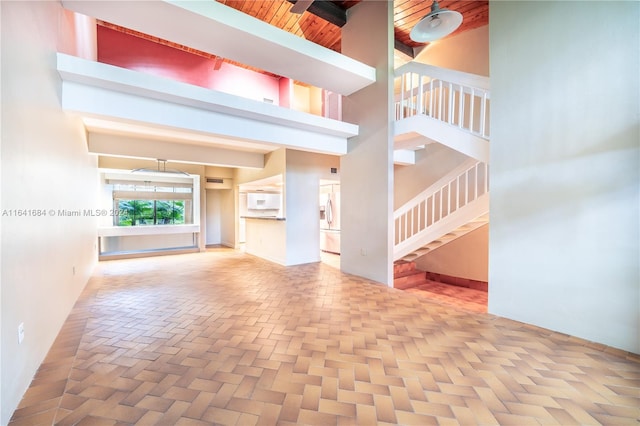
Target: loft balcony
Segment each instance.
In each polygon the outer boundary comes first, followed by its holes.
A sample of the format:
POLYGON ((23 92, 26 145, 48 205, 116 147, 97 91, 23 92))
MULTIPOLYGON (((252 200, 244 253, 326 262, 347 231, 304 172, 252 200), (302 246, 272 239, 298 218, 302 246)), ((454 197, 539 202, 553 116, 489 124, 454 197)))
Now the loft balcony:
MULTIPOLYGON (((338 155, 347 153, 347 139, 358 134, 357 125, 205 88, 158 76, 58 53, 57 68, 62 80, 62 106, 64 110, 82 116, 89 133, 89 148, 91 152, 108 155, 140 156, 150 158, 159 158, 158 147, 196 142, 196 149, 183 150, 181 157, 171 156, 174 160, 238 167, 263 167, 263 153, 282 147, 338 155), (160 134, 169 139, 160 143, 157 139, 160 134)), ((166 146, 167 149, 180 150, 175 146, 166 146)))

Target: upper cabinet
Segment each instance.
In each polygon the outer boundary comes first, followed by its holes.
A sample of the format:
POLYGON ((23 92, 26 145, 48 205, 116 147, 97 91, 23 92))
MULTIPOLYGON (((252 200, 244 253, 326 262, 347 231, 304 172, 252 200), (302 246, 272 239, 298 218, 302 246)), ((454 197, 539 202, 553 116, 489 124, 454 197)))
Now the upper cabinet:
POLYGON ((259 210, 279 210, 281 207, 281 193, 252 192, 247 194, 247 205, 248 209, 259 210))

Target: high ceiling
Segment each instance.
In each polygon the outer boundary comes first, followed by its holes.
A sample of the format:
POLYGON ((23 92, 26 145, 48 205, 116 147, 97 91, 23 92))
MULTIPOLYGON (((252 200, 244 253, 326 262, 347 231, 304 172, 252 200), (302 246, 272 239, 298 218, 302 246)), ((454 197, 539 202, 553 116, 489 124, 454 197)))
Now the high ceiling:
MULTIPOLYGON (((334 1, 320 0, 313 2, 304 0, 308 8, 302 15, 289 12, 296 0, 217 0, 221 3, 318 44, 336 51, 340 52, 340 26, 346 19, 346 10, 361 2, 361 0, 334 1)), ((424 44, 413 42, 409 36, 411 29, 426 15, 430 12, 432 1, 428 0, 394 0, 394 29, 396 44, 405 53, 409 53, 412 48, 424 46, 424 44)), ((440 0, 440 7, 460 12, 463 16, 463 22, 461 26, 454 34, 456 34, 488 24, 488 0, 440 0)))
MULTIPOLYGON (((341 53, 341 27, 347 21, 347 10, 363 0, 215 0, 220 3, 240 11, 307 40, 341 53), (292 13, 291 10, 297 1, 306 9, 302 14, 292 13)), ((394 28, 396 52, 402 52, 404 61, 412 59, 426 44, 413 42, 409 36, 411 29, 426 15, 430 12, 432 0, 394 0, 394 28)), ((463 23, 450 37, 488 24, 488 0, 439 0, 440 8, 458 11, 463 15, 463 23)), ((253 68, 204 52, 144 34, 100 20, 99 24, 118 30, 206 57, 216 59, 218 63, 227 62, 247 68, 253 68)), ((256 71, 271 74, 261 70, 253 69, 256 71)))
MULTIPOLYGON (((161 11, 154 9, 153 15, 141 6, 135 10, 139 13, 133 16, 132 9, 123 6, 114 11, 111 3, 105 6, 100 2, 70 2, 63 2, 76 12, 96 17, 99 25, 212 59, 217 70, 224 62, 248 68, 277 77, 277 75, 232 60, 240 60, 227 50, 217 51, 222 37, 205 36, 195 30, 196 36, 174 37, 176 32, 183 34, 203 23, 178 20, 182 25, 161 26, 161 31, 153 27, 154 22, 168 22, 167 16, 158 17, 161 11), (205 39, 208 43, 193 43, 197 40, 205 39), (198 51, 195 46, 204 49, 198 51)), ((348 10, 364 0, 331 1, 327 0, 298 0, 308 8, 301 14, 290 12, 297 0, 214 0, 220 3, 319 45, 341 53, 341 28, 348 18, 348 10)), ((409 33, 416 23, 430 12, 432 0, 394 0, 394 31, 396 42, 396 52, 401 51, 410 57, 414 56, 425 44, 416 43, 410 40, 409 33)), ((463 14, 463 24, 451 35, 456 35, 488 24, 488 0, 442 0, 439 7, 458 11, 463 14)), ((152 129, 123 129, 122 124, 115 120, 107 125, 96 125, 88 131, 98 134, 126 134, 138 137, 155 137, 152 129)), ((229 142, 206 140, 200 135, 183 132, 183 134, 172 134, 169 138, 173 143, 200 144, 229 148, 229 142)), ((242 141, 234 140, 233 146, 249 152, 268 152, 274 149, 275 145, 261 144, 254 141, 250 147, 242 141)), ((138 5, 146 2, 132 2, 138 5)))

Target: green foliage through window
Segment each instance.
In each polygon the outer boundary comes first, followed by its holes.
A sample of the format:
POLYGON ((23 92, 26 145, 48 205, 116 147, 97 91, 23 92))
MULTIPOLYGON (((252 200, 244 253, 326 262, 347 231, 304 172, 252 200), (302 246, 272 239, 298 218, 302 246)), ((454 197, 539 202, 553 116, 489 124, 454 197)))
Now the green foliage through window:
POLYGON ((116 206, 120 214, 117 218, 117 226, 124 226, 155 225, 174 224, 185 224, 185 200, 116 200, 116 206))

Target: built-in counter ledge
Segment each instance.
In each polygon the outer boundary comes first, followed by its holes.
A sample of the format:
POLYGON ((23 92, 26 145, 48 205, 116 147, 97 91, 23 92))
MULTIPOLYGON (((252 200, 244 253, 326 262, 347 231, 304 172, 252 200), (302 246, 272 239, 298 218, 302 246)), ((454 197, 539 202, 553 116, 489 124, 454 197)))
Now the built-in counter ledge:
POLYGON ((259 216, 241 216, 241 218, 248 219, 270 220, 283 221, 284 221, 287 219, 283 217, 279 217, 259 216))
POLYGON ((196 233, 200 232, 200 226, 196 224, 180 224, 178 225, 150 225, 128 226, 112 226, 98 227, 98 236, 101 237, 121 236, 142 235, 180 234, 192 233, 196 233))

